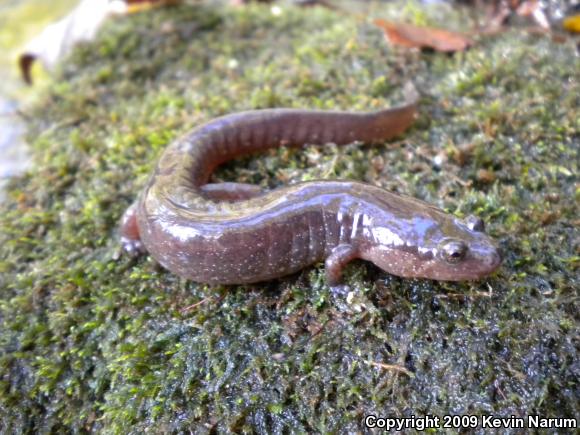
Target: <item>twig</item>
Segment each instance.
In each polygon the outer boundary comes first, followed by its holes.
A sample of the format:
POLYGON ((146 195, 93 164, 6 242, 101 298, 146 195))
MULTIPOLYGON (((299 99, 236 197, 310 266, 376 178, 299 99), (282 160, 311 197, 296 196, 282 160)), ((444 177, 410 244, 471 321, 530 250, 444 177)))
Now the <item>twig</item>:
POLYGON ((395 371, 406 375, 409 377, 413 378, 415 375, 403 366, 388 364, 372 361, 369 360, 364 362, 368 364, 382 369, 395 371))
POLYGON ((205 303, 214 297, 206 297, 200 301, 189 306, 185 307, 180 310, 181 313, 185 313, 205 303))

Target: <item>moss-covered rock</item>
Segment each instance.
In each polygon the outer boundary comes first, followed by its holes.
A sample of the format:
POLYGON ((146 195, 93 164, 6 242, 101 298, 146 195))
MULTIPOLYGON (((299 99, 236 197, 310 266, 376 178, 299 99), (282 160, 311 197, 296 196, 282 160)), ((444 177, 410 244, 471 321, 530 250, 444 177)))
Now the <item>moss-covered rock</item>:
MULTIPOLYGON (((96 42, 79 48, 66 63, 45 99, 28 114, 36 164, 27 175, 13 182, 0 212, 0 429, 4 432, 82 432, 92 430, 119 433, 231 430, 260 432, 361 430, 365 415, 394 416, 464 414, 566 417, 579 416, 578 312, 579 216, 578 152, 580 148, 578 62, 573 45, 514 30, 482 40, 471 50, 453 55, 407 51, 387 46, 379 29, 366 22, 331 10, 282 8, 277 15, 267 5, 234 8, 194 5, 140 14, 110 22, 96 42), (267 155, 225 165, 215 178, 257 183, 267 186, 322 177, 356 178, 423 199, 458 215, 479 214, 505 251, 504 265, 496 275, 477 283, 441 283, 392 277, 363 262, 352 265, 345 276, 353 292, 346 297, 332 294, 324 282, 322 265, 304 270, 300 274, 264 284, 213 288, 188 282, 161 269, 148 256, 132 259, 121 255, 116 232, 118 219, 146 181, 160 151, 175 137, 204 120, 237 110, 278 106, 370 110, 400 101, 402 84, 412 79, 422 95, 421 118, 403 140, 383 146, 309 147, 305 151, 275 150, 267 155)), ((370 12, 381 17, 405 16, 411 21, 460 29, 470 23, 462 11, 392 4, 370 12)))

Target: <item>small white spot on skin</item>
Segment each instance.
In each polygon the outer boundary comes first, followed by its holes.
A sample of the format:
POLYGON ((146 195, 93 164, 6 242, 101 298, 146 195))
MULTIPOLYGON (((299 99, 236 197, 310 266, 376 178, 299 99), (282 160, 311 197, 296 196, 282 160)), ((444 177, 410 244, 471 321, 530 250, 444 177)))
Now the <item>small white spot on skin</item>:
POLYGON ((339 225, 340 230, 338 244, 342 243, 345 239, 344 235, 345 236, 344 232, 345 228, 344 229, 343 221, 345 216, 341 210, 340 209, 337 213, 336 218, 339 225))
POLYGON ((172 236, 182 242, 186 242, 194 237, 201 236, 202 232, 195 228, 188 227, 176 225, 169 225, 164 228, 166 229, 172 236))
POLYGON ((389 229, 385 227, 375 227, 370 229, 375 240, 382 245, 387 246, 396 247, 405 245, 405 243, 398 234, 394 233, 389 229))
POLYGON ((371 234, 372 234, 370 229, 371 223, 371 219, 368 215, 364 214, 362 214, 362 224, 361 222, 362 228, 362 234, 365 239, 370 240, 371 240, 371 234))
POLYGON ((425 255, 429 253, 431 253, 434 257, 436 254, 436 249, 434 248, 430 248, 419 246, 418 247, 418 253, 421 255, 425 255))
POLYGON ((362 217, 364 221, 364 215, 363 215, 359 213, 355 213, 353 219, 353 221, 351 233, 351 239, 354 239, 357 233, 361 217, 362 217))

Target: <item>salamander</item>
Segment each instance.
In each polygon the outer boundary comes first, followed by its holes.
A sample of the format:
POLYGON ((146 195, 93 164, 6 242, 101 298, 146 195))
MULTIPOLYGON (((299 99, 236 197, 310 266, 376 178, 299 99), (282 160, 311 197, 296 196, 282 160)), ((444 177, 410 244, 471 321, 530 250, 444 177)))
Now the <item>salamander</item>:
POLYGON ((472 216, 462 220, 420 200, 390 192, 382 188, 356 181, 324 180, 298 183, 263 192, 258 186, 240 183, 208 183, 212 171, 219 165, 233 158, 274 147, 332 143, 342 145, 358 141, 370 144, 382 143, 406 130, 416 117, 417 103, 411 102, 390 109, 361 113, 288 109, 256 110, 230 114, 207 122, 169 145, 163 153, 149 181, 137 200, 124 214, 120 231, 123 245, 127 251, 145 250, 169 271, 197 282, 215 284, 238 284, 259 282, 291 274, 313 264, 324 261, 327 281, 331 287, 340 283, 343 267, 354 259, 368 260, 388 273, 400 276, 453 281, 479 279, 491 273, 500 265, 501 257, 493 240, 485 234, 482 219, 472 216))

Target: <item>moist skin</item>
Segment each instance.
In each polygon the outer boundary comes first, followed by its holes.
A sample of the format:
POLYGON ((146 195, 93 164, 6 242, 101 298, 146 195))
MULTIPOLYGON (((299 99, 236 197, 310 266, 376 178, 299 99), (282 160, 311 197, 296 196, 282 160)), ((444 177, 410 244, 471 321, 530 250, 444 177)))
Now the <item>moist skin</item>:
POLYGON ((281 146, 333 143, 340 145, 356 142, 381 143, 401 133, 412 124, 417 111, 415 102, 390 109, 366 113, 273 109, 236 113, 215 119, 195 129, 169 146, 162 155, 150 180, 138 199, 125 213, 120 229, 123 245, 128 252, 146 251, 171 272, 197 282, 216 284, 237 284, 259 282, 291 274, 311 264, 324 261, 329 285, 339 285, 343 268, 354 259, 364 259, 393 275, 451 281, 479 279, 494 271, 502 261, 493 240, 485 234, 482 220, 472 216, 462 221, 420 200, 396 194, 375 186, 359 182, 326 180, 300 183, 264 192, 257 186, 238 183, 207 184, 212 171, 220 164, 239 156, 281 146))

